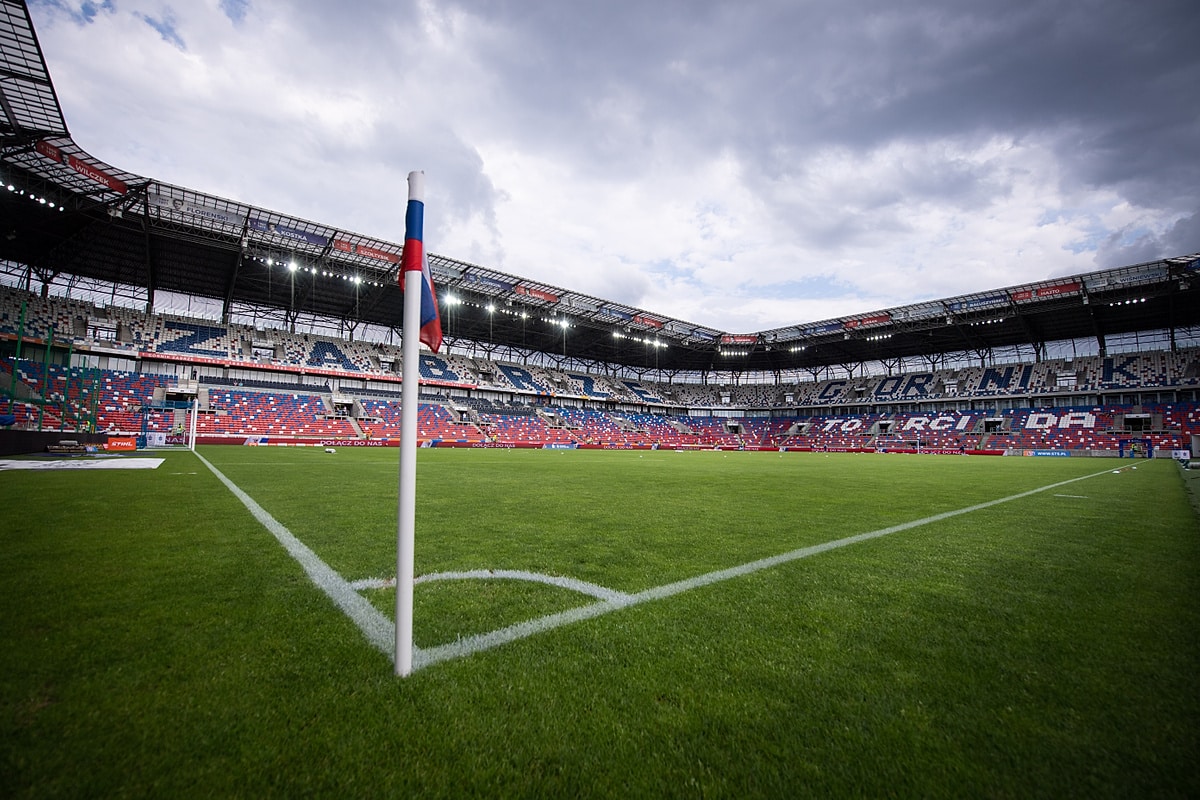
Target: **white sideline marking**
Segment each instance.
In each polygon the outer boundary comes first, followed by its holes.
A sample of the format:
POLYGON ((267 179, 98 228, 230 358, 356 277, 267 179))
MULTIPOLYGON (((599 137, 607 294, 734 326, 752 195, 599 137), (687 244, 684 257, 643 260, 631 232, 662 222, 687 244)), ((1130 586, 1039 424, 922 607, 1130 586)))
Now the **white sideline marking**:
MULTIPOLYGON (((600 602, 526 621, 486 633, 469 636, 447 644, 421 649, 414 646, 413 671, 445 661, 461 658, 531 636, 646 602, 666 598, 696 588, 720 582, 853 544, 908 530, 1027 497, 1109 473, 1107 468, 1100 472, 1073 478, 1012 495, 885 528, 802 548, 631 594, 627 594, 572 579, 508 570, 435 573, 418 578, 415 582, 480 577, 498 577, 541 581, 604 598, 600 602)), ((394 583, 394 579, 368 579, 350 584, 206 459, 196 453, 196 457, 235 495, 301 565, 314 583, 362 630, 369 642, 386 654, 393 654, 396 625, 356 592, 356 588, 383 588, 394 583)))
POLYGON ((351 587, 343 578, 228 478, 202 456, 196 453, 198 459, 233 493, 262 525, 270 531, 291 556, 301 565, 314 584, 324 592, 359 628, 371 643, 385 653, 393 652, 396 625, 351 587))
POLYGON ((1079 495, 1061 494, 1055 494, 1054 497, 1062 498, 1077 499, 1088 499, 1088 496, 1079 495))

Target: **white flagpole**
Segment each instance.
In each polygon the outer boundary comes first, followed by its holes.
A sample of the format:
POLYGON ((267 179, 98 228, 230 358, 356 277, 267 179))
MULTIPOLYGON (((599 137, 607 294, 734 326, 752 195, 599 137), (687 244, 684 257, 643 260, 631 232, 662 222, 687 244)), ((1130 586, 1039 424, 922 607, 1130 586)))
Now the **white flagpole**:
MULTIPOLYGON (((411 674, 413 653, 412 613, 413 609, 417 434, 419 383, 419 360, 422 275, 419 271, 411 270, 403 274, 404 286, 402 345, 401 429, 400 444, 396 600, 395 674, 402 677, 411 674)), ((423 201, 423 172, 409 173, 409 199, 423 201)))
POLYGON ((193 399, 190 411, 189 419, 187 443, 188 449, 194 452, 196 446, 198 414, 198 396, 193 399))

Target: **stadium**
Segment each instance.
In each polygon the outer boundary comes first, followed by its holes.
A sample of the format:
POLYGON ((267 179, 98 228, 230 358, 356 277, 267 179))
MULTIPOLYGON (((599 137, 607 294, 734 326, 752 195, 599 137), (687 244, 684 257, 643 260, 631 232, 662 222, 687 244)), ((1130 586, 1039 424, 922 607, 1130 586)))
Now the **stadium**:
POLYGON ((1189 461, 1200 447, 1200 253, 753 332, 721 330, 432 253, 444 339, 441 350, 420 352, 417 673, 399 682, 387 662, 395 581, 396 446, 401 442, 400 244, 122 171, 73 142, 25 3, 4 0, 0 25, 0 217, 0 442, 9 519, 0 542, 6 596, 4 796, 337 794, 654 795, 1188 796, 1200 791, 1197 585, 1200 548, 1189 461))

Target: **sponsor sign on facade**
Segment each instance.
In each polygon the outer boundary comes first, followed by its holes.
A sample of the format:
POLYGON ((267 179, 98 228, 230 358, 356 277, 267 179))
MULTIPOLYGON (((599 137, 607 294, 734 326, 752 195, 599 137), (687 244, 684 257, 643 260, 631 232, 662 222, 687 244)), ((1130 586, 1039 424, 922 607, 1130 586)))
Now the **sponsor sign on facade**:
POLYGON ((41 154, 68 167, 119 194, 127 194, 128 188, 124 182, 89 164, 75 156, 67 154, 57 147, 44 140, 37 142, 35 149, 41 154))

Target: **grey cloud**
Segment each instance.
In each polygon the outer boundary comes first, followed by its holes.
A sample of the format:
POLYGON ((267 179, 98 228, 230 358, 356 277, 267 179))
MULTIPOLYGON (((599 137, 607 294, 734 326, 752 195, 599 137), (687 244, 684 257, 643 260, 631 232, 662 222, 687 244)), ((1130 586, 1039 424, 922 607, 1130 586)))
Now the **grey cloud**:
POLYGON ((1105 268, 1150 261, 1165 257, 1180 256, 1200 252, 1200 213, 1194 213, 1176 221, 1171 227, 1160 235, 1149 232, 1124 229, 1113 232, 1099 245, 1095 259, 1098 267, 1105 268))
MULTIPOLYGON (((542 164, 577 183, 579 193, 625 190, 656 178, 697 191, 684 177, 712 163, 730 164, 727 186, 756 202, 750 237, 770 229, 778 247, 754 243, 769 252, 811 251, 810 275, 828 263, 877 251, 902 271, 937 258, 933 237, 946 236, 959 257, 977 246, 981 259, 1001 261, 993 246, 1018 251, 1035 238, 1052 253, 1087 237, 1083 257, 1063 248, 1063 270, 1092 257, 1103 266, 1199 250, 1200 205, 1200 7, 1192 0, 1017 0, 992 4, 942 0, 858 0, 854 4, 680 0, 573 3, 550 0, 486 0, 329 3, 325 0, 222 0, 209 11, 246 46, 261 19, 275 50, 256 80, 290 102, 240 108, 236 91, 185 100, 222 124, 202 128, 228 153, 242 140, 270 142, 284 169, 261 159, 244 179, 253 202, 278 201, 282 209, 385 236, 396 227, 391 210, 373 212, 358 197, 358 186, 337 186, 342 174, 384 186, 360 189, 377 205, 402 192, 406 170, 425 167, 439 202, 438 224, 471 228, 471 252, 446 253, 530 275, 553 268, 557 282, 629 303, 647 295, 649 283, 624 275, 610 283, 554 265, 504 264, 506 246, 520 259, 521 243, 503 239, 497 214, 542 212, 507 200, 487 153, 535 170, 542 164), (362 127, 306 124, 304 101, 316 97, 335 100, 342 91, 369 104, 362 127), (1050 232, 974 227, 1001 242, 956 240, 957 232, 923 227, 1006 211, 1005 226, 1054 219, 1050 232), (1143 227, 1107 231, 1099 218, 1124 202, 1143 227), (309 193, 293 173, 319 178, 325 194, 309 193), (1008 143, 1020 157, 987 157, 994 142, 1008 143), (283 191, 263 197, 253 182, 285 184, 283 191), (934 209, 927 219, 910 213, 924 203, 934 209), (831 168, 819 155, 843 160, 831 168)), ((738 257, 747 245, 720 231, 719 257, 738 257)), ((757 268, 757 275, 789 277, 787 259, 757 268)), ((635 194, 687 207, 698 200, 642 191, 635 194)), ((594 246, 632 264, 639 254, 600 242, 594 246)), ((109 2, 85 5, 83 15, 120 15, 109 2)), ((201 34, 179 24, 175 34, 199 51, 201 34)), ((589 219, 563 219, 566 225, 602 230, 589 219)), ((210 56, 219 67, 222 55, 210 33, 210 56)), ((173 131, 191 129, 184 117, 173 131)))

